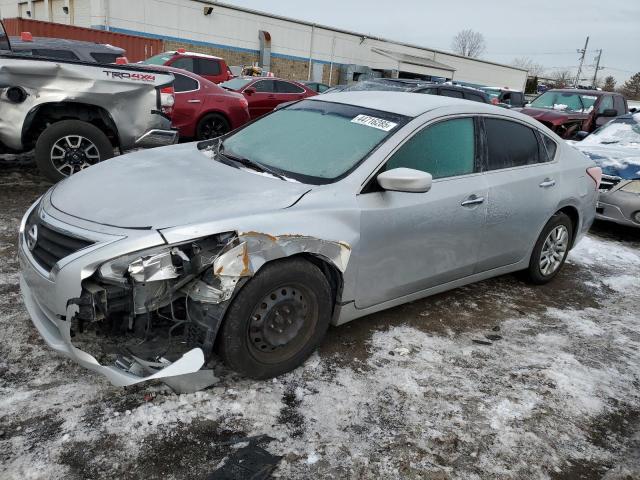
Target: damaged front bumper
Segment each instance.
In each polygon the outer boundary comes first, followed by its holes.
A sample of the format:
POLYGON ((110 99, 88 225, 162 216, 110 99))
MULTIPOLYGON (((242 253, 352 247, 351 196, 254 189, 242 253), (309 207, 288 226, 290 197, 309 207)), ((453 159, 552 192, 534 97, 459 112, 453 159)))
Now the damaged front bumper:
POLYGON ((205 362, 203 351, 199 348, 194 348, 183 355, 180 359, 161 368, 156 364, 135 357, 129 358, 123 358, 113 366, 101 365, 94 356, 75 347, 71 339, 70 323, 65 319, 72 317, 77 309, 77 305, 70 305, 67 310, 67 316, 63 319, 46 312, 39 303, 22 275, 20 283, 25 305, 33 323, 48 346, 57 352, 77 362, 82 366, 105 376, 113 384, 117 386, 127 386, 150 380, 162 379, 171 386, 171 377, 176 377, 173 382, 179 390, 186 390, 179 386, 189 381, 184 376, 197 372, 201 369, 205 362))
POLYGON ((228 307, 240 287, 267 262, 298 254, 311 254, 321 258, 343 273, 349 260, 350 246, 343 242, 336 242, 300 235, 273 235, 251 231, 244 232, 232 231, 176 242, 152 229, 125 229, 95 224, 68 216, 51 205, 49 195, 44 195, 39 207, 34 205, 23 217, 19 234, 20 282, 25 304, 34 324, 47 344, 57 352, 106 377, 116 386, 126 386, 150 380, 160 380, 180 392, 195 391, 215 383, 214 371, 203 369, 211 358, 215 339, 228 307))

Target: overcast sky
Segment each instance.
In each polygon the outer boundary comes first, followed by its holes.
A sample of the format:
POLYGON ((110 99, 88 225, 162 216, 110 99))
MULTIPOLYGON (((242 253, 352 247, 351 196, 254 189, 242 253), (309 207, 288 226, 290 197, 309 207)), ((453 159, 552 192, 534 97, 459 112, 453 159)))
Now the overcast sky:
POLYGON ((576 50, 583 47, 587 34, 590 39, 585 63, 587 67, 585 76, 592 77, 594 70, 593 64, 597 49, 603 49, 601 65, 606 67, 598 76, 613 75, 619 84, 640 70, 640 0, 580 0, 574 3, 555 0, 497 0, 480 2, 471 0, 392 0, 388 1, 370 0, 323 0, 316 2, 302 2, 298 0, 221 0, 227 3, 391 39, 443 50, 450 50, 451 39, 461 29, 469 28, 483 33, 488 47, 482 58, 508 64, 516 57, 529 57, 548 68, 549 72, 560 69, 576 70, 579 60, 576 50))

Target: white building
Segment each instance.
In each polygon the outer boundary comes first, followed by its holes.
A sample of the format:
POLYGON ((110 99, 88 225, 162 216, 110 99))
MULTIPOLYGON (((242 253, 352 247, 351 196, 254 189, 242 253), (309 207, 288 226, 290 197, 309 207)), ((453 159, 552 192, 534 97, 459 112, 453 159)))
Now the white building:
POLYGON ((472 59, 433 49, 394 41, 205 0, 0 0, 0 17, 6 18, 19 17, 70 24, 162 39, 168 49, 184 46, 199 51, 223 56, 230 65, 246 64, 266 60, 275 74, 291 78, 323 80, 333 84, 353 81, 363 74, 408 77, 442 77, 472 84, 505 86, 516 89, 524 89, 527 75, 525 70, 477 59, 472 59))

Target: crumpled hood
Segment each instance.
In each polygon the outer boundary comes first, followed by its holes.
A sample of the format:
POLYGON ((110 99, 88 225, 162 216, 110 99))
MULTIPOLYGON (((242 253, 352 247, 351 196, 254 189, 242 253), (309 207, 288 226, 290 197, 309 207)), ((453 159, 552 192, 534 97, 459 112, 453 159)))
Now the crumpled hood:
POLYGON ((51 193, 51 203, 56 209, 73 216, 101 224, 125 228, 165 228, 271 211, 289 207, 311 188, 307 185, 286 181, 222 164, 197 149, 196 143, 191 143, 141 151, 111 159, 78 173, 58 184, 51 193))
POLYGON ((534 118, 539 121, 545 121, 551 123, 561 123, 568 120, 579 119, 585 119, 589 116, 584 113, 566 112, 562 110, 545 109, 541 108, 525 107, 518 110, 522 113, 534 118))
POLYGON ((602 168, 604 174, 614 176, 620 177, 624 179, 636 179, 640 178, 640 145, 592 144, 586 144, 584 139, 582 142, 568 142, 593 160, 598 166, 602 168))

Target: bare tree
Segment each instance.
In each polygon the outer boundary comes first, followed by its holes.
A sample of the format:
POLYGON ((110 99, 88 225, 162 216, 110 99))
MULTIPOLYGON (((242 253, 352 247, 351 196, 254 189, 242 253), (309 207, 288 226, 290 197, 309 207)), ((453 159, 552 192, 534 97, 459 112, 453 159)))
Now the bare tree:
POLYGON ((539 77, 543 73, 545 69, 543 65, 535 62, 529 57, 520 57, 514 59, 511 63, 511 65, 520 68, 527 70, 529 76, 539 77))
POLYGON ((555 86, 555 88, 565 88, 571 84, 573 80, 574 75, 568 70, 560 70, 553 73, 552 76, 555 86))
POLYGON ((470 29, 466 29, 457 33, 457 35, 453 38, 451 46, 454 52, 460 55, 468 57, 476 58, 483 54, 486 48, 486 44, 483 35, 470 29))

